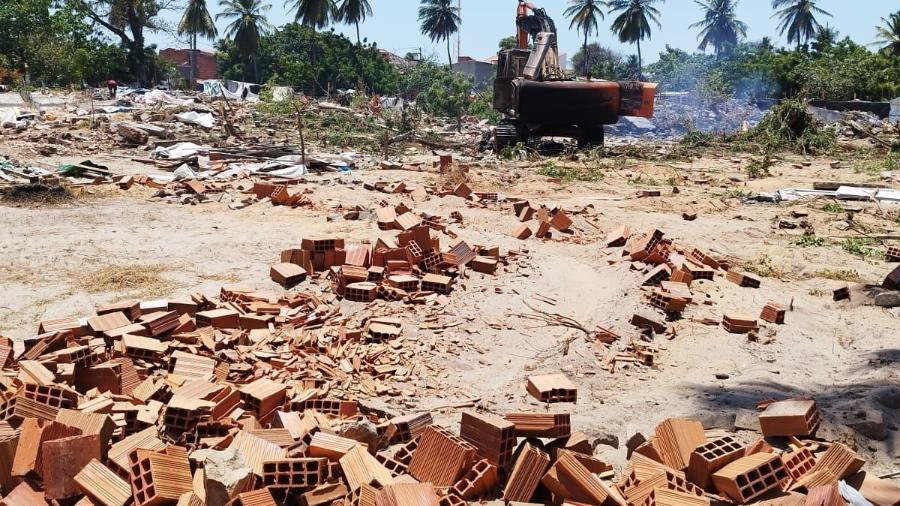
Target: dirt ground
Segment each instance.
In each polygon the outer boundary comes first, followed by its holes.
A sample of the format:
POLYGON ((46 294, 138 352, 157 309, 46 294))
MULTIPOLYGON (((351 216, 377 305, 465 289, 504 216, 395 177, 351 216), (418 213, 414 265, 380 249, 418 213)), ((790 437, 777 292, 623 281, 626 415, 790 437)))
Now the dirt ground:
MULTIPOLYGON (((897 235, 898 205, 851 204, 838 211, 824 199, 774 205, 741 203, 741 194, 787 188, 809 188, 814 181, 873 182, 873 176, 831 166, 832 158, 779 160, 770 177, 744 182, 748 157, 709 154, 692 162, 607 161, 600 182, 564 182, 536 175, 549 161, 471 162, 470 184, 476 191, 496 191, 577 210, 573 237, 519 241, 510 234, 520 224, 509 208, 480 208, 454 196, 413 202, 406 196, 367 191, 361 182, 404 181, 410 186, 442 182, 439 174, 362 168, 350 174, 311 176, 306 188, 319 209, 274 207, 264 202, 236 211, 219 202, 190 205, 161 203, 145 188, 88 187, 72 204, 28 207, 3 206, 0 215, 0 334, 18 338, 35 334, 39 320, 91 314, 98 305, 123 299, 173 297, 200 291, 215 295, 222 284, 238 284, 273 292, 283 291, 267 275, 281 250, 299 245, 301 238, 324 235, 374 241, 381 235, 373 220, 348 221, 324 208, 331 203, 374 209, 382 201, 444 216, 459 210, 465 220, 452 228, 469 244, 494 245, 519 256, 494 277, 470 272, 450 297, 439 326, 408 320, 404 333, 422 349, 435 368, 440 395, 412 395, 391 401, 411 409, 432 409, 456 420, 455 406, 474 400, 489 411, 544 408, 524 391, 529 374, 564 371, 579 388, 578 403, 552 406, 572 411, 572 425, 600 442, 596 454, 620 466, 625 460, 625 442, 636 433, 650 434, 656 423, 669 416, 699 418, 708 427, 732 429, 739 410, 754 410, 759 399, 814 396, 824 417, 820 437, 854 443, 870 461, 869 469, 882 475, 900 466, 900 311, 864 305, 862 297, 833 303, 830 292, 846 279, 878 284, 895 265, 850 254, 840 244, 849 235, 897 235), (605 248, 606 233, 625 223, 638 232, 657 228, 680 245, 704 249, 764 276, 761 289, 741 288, 719 277, 692 285, 696 301, 674 325, 678 333, 663 348, 653 368, 627 364, 612 374, 604 370, 580 331, 546 326, 524 317, 532 307, 572 317, 590 329, 600 325, 630 337, 637 334, 628 322, 634 313, 655 314, 644 301, 640 274, 621 259, 621 248, 605 248), (784 325, 764 324, 757 341, 691 320, 737 312, 755 316, 770 299, 791 307, 784 325), (779 221, 807 221, 828 244, 806 247, 795 244, 802 231, 778 228, 779 221), (847 426, 863 420, 886 427, 886 437, 874 439, 847 426), (105 284, 102 276, 111 267, 136 273, 132 282, 105 284), (636 198, 637 190, 661 189, 661 197, 636 198), (686 222, 681 213, 697 213, 697 220, 686 222)), ((99 153, 90 157, 120 173, 155 173, 155 169, 99 153)), ((72 157, 42 158, 11 142, 1 149, 25 163, 33 159, 54 164, 72 157)), ((362 305, 344 302, 348 312, 362 305)))

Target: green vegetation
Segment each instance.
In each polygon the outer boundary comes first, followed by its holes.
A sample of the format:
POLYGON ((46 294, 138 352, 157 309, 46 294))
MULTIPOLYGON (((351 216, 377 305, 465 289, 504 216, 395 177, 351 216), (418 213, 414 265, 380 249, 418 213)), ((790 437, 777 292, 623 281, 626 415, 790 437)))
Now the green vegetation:
POLYGON ((846 269, 833 269, 828 268, 817 271, 813 277, 833 280, 851 282, 858 282, 862 279, 857 271, 846 269))
POLYGON ((821 27, 816 18, 816 14, 831 17, 831 14, 816 5, 817 0, 773 0, 772 5, 774 9, 781 9, 774 14, 779 18, 778 28, 781 35, 787 34, 787 43, 796 42, 797 46, 809 41, 821 27))
MULTIPOLYGON (((588 38, 592 33, 596 36, 599 32, 599 21, 605 17, 602 7, 606 2, 599 0, 570 0, 569 5, 564 14, 571 19, 569 29, 577 28, 578 31, 584 34, 584 41, 581 52, 585 56, 588 52, 588 38)), ((589 62, 587 58, 581 58, 581 66, 575 66, 576 70, 580 68, 583 76, 587 76, 591 68, 588 64, 589 62)))
POLYGON ((537 171, 537 174, 554 178, 559 178, 567 182, 576 181, 591 182, 595 182, 603 180, 605 176, 604 171, 606 167, 603 165, 586 164, 573 166, 559 166, 552 162, 547 162, 544 166, 537 171))
POLYGON ((452 58, 450 46, 450 40, 452 35, 457 32, 461 23, 460 11, 451 0, 422 0, 418 12, 421 32, 435 42, 445 40, 447 45, 448 67, 452 66, 452 58))
MULTIPOLYGON (((83 82, 99 83, 112 77, 132 74, 133 67, 127 50, 98 35, 74 2, 67 2, 51 12, 52 0, 7 0, 0 3, 0 83, 19 83, 27 71, 33 83, 45 86, 58 86, 79 85, 83 82)), ((158 60, 150 52, 139 57, 145 61, 145 71, 153 73, 159 70, 158 60)))
POLYGON ((872 247, 873 241, 869 239, 861 238, 846 238, 841 244, 843 250, 851 254, 865 258, 869 258, 874 259, 883 257, 883 253, 877 249, 872 247))
POLYGON ((823 206, 822 210, 829 213, 844 213, 844 207, 838 203, 834 202, 829 202, 823 206))
POLYGON ((784 273, 772 260, 768 255, 763 254, 755 259, 749 260, 743 263, 742 266, 743 270, 764 277, 782 277, 784 273))
POLYGON ((846 38, 833 43, 822 40, 811 48, 805 45, 793 50, 776 49, 768 38, 755 42, 741 42, 726 54, 716 56, 699 53, 692 54, 672 47, 661 53, 658 61, 647 66, 646 71, 651 79, 658 82, 663 91, 702 91, 715 88, 735 97, 791 97, 802 94, 814 99, 850 100, 857 98, 865 100, 888 100, 900 95, 900 53, 890 54, 884 51, 872 52, 865 46, 846 38))
POLYGON ((189 81, 194 83, 194 77, 197 71, 197 62, 194 56, 197 49, 197 38, 202 37, 208 39, 212 39, 216 37, 218 33, 214 21, 207 8, 206 0, 189 0, 178 26, 177 31, 178 35, 190 35, 191 41, 191 65, 189 81))
POLYGON ((900 170, 900 151, 892 151, 888 153, 883 157, 873 155, 870 150, 854 157, 853 164, 853 168, 856 173, 862 173, 877 176, 884 171, 896 171, 900 170))
POLYGON ((627 179, 627 183, 631 185, 656 186, 660 186, 660 182, 651 176, 647 176, 642 174, 638 174, 627 179))
POLYGON ((818 247, 823 246, 827 244, 826 240, 811 233, 804 233, 792 242, 792 244, 802 247, 818 247))
POLYGON ((620 42, 636 44, 639 75, 639 78, 643 68, 640 42, 652 36, 650 21, 654 22, 661 30, 661 24, 659 20, 661 13, 654 5, 662 2, 661 0, 610 0, 606 3, 609 7, 610 14, 618 13, 612 24, 611 29, 618 37, 620 42))
POLYGON ((219 69, 225 79, 248 80, 258 71, 261 82, 271 82, 278 85, 302 87, 308 94, 319 95, 339 89, 354 89, 379 94, 397 92, 400 76, 398 70, 379 54, 377 46, 355 44, 345 37, 331 32, 317 32, 312 28, 293 23, 289 23, 280 29, 261 35, 255 55, 249 56, 236 44, 241 38, 236 31, 233 40, 222 40, 217 44, 219 69))
POLYGON ((735 134, 734 139, 743 139, 755 145, 765 153, 788 150, 803 154, 819 154, 831 152, 835 148, 836 142, 836 135, 833 129, 818 127, 814 118, 807 110, 805 102, 799 99, 786 100, 772 108, 763 118, 758 125, 746 133, 735 134))
POLYGON ((697 0, 698 4, 704 9, 704 19, 691 25, 690 28, 701 28, 699 35, 700 42, 698 49, 705 52, 707 46, 713 46, 717 59, 731 51, 737 44, 739 40, 746 37, 748 25, 736 18, 735 11, 738 0, 697 0))
POLYGON ((774 163, 769 152, 766 152, 762 158, 758 159, 757 158, 751 159, 746 168, 747 173, 749 178, 756 179, 771 176, 769 169, 774 163))

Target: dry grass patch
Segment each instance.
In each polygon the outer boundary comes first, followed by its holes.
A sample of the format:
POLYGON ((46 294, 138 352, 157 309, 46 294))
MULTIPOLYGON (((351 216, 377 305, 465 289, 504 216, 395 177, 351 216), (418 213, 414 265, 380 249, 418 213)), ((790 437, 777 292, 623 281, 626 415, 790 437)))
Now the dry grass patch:
POLYGON ((177 288, 177 284, 162 277, 163 273, 169 270, 169 266, 162 264, 150 264, 146 265, 111 265, 76 274, 73 280, 76 287, 89 293, 122 292, 138 292, 142 294, 163 296, 170 293, 177 288))
POLYGON ((816 278, 822 278, 832 280, 852 282, 860 282, 862 279, 860 275, 856 270, 844 269, 836 269, 826 268, 818 271, 812 276, 816 278))
POLYGON ((28 184, 16 185, 7 190, 2 196, 2 202, 12 205, 33 207, 44 206, 56 206, 70 203, 76 199, 75 195, 66 187, 57 185, 48 185, 40 183, 30 183, 28 184))

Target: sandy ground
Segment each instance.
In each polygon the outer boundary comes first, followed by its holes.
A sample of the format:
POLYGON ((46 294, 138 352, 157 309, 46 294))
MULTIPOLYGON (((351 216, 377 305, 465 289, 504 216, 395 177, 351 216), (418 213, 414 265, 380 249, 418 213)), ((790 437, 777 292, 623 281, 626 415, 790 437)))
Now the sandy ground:
MULTIPOLYGON (((810 167, 794 168, 790 159, 775 165, 772 178, 733 183, 748 159, 712 155, 691 163, 615 162, 599 183, 551 182, 535 173, 546 161, 475 164, 471 170, 472 188, 560 203, 566 209, 586 208, 575 220, 577 242, 517 240, 509 235, 519 223, 509 209, 471 207, 457 197, 433 198, 417 204, 405 197, 366 191, 360 181, 406 181, 408 185, 439 182, 439 175, 401 171, 359 170, 348 176, 312 176, 311 200, 374 208, 380 202, 399 203, 444 216, 459 209, 465 222, 453 227, 465 241, 520 252, 520 258, 494 277, 471 273, 454 292, 442 318, 445 329, 428 329, 411 320, 403 332, 421 344, 448 388, 439 396, 416 396, 399 400, 411 410, 433 408, 476 399, 489 411, 545 408, 524 392, 527 375, 564 371, 579 386, 579 402, 551 407, 571 411, 575 428, 607 443, 597 448, 598 455, 620 465, 625 459, 624 443, 637 432, 647 434, 666 416, 684 416, 703 420, 708 427, 733 428, 738 409, 754 409, 758 400, 798 395, 815 396, 825 419, 820 436, 857 445, 877 474, 894 471, 900 463, 900 331, 900 311, 831 300, 831 290, 842 283, 824 271, 853 270, 863 282, 878 283, 895 265, 850 255, 837 243, 850 234, 845 214, 824 211, 825 200, 790 204, 742 204, 735 191, 770 191, 783 187, 809 187, 815 181, 871 182, 872 176, 829 167, 830 159, 812 159, 810 167), (688 306, 672 340, 657 338, 663 348, 655 367, 626 366, 611 374, 600 368, 591 346, 578 331, 544 326, 520 316, 533 307, 573 317, 590 329, 599 324, 628 337, 638 335, 628 322, 633 313, 654 314, 642 300, 641 275, 620 259, 622 250, 602 245, 605 233, 624 223, 639 231, 657 228, 681 245, 702 248, 741 263, 768 266, 772 272, 760 289, 741 288, 724 280, 696 282, 692 288, 700 304, 688 306), (720 318, 726 311, 756 315, 769 299, 792 307, 785 325, 763 325, 758 342, 689 320, 694 317, 720 318), (832 241, 826 246, 802 247, 791 244, 801 232, 777 228, 779 219, 794 220, 793 211, 805 211, 817 235, 832 241), (887 437, 877 442, 844 425, 863 416, 887 426, 887 437), (663 197, 634 199, 634 192, 647 186, 628 183, 638 177, 659 181, 663 197), (574 338, 567 356, 561 353, 561 343, 574 338), (682 219, 682 212, 699 213, 695 222, 682 219)), ((41 319, 91 314, 97 305, 121 299, 176 296, 198 291, 215 294, 222 284, 239 284, 272 291, 282 290, 267 275, 280 250, 298 245, 302 237, 328 235, 372 241, 381 234, 372 221, 328 220, 328 211, 254 205, 234 212, 218 202, 195 205, 166 204, 151 199, 148 189, 118 190, 106 188, 59 207, 2 207, 0 220, 0 333, 11 336, 33 335, 41 319), (91 293, 84 277, 108 265, 161 270, 158 281, 119 292, 91 293)), ((883 217, 870 205, 853 204, 853 226, 874 234, 896 234, 898 206, 885 208, 883 217)), ((101 155, 91 157, 122 172, 147 173, 148 167, 101 155)), ((35 155, 20 149, 15 154, 25 162, 35 155)), ((62 158, 40 158, 54 164, 62 158)))

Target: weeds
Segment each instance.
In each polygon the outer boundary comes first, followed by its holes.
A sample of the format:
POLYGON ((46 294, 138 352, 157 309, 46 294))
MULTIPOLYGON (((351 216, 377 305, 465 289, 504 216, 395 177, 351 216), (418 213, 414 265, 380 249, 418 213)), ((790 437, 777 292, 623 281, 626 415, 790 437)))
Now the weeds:
POLYGON ((818 278, 841 281, 852 282, 858 282, 862 279, 857 271, 848 269, 833 269, 827 268, 817 271, 814 275, 814 277, 818 278))
POLYGON ((774 165, 774 161, 771 156, 771 152, 766 152, 762 159, 751 159, 746 168, 747 173, 749 178, 754 179, 771 176, 769 168, 774 165))
POLYGON ((827 291, 818 288, 814 288, 807 291, 808 295, 819 297, 823 297, 827 295, 827 291))
POLYGON ((895 171, 900 170, 900 152, 891 152, 882 158, 873 158, 870 150, 864 155, 862 155, 855 160, 853 164, 853 168, 856 173, 867 174, 873 176, 877 176, 886 171, 895 171))
POLYGON ((784 273, 779 267, 774 264, 771 258, 767 255, 763 254, 755 259, 744 262, 742 265, 743 270, 764 277, 782 277, 784 273))
POLYGON ((527 156, 527 151, 523 142, 515 143, 517 144, 504 146, 500 151, 498 155, 501 159, 508 161, 516 160, 520 160, 527 156))
POLYGON ((842 213, 846 210, 841 205, 835 202, 829 202, 823 206, 822 211, 830 213, 842 213))
POLYGON ((772 108, 763 118, 757 126, 745 133, 740 133, 726 138, 733 143, 748 142, 757 146, 762 153, 789 150, 804 154, 820 154, 832 152, 836 146, 836 132, 830 128, 822 128, 817 125, 815 119, 807 110, 806 102, 798 98, 786 100, 772 108))
POLYGON ((846 238, 841 244, 843 250, 853 255, 863 258, 875 258, 882 257, 883 253, 877 249, 870 246, 873 242, 871 240, 862 238, 846 238))
POLYGON ((797 246, 804 247, 818 247, 826 245, 826 240, 824 238, 818 237, 813 234, 809 233, 804 233, 792 242, 792 244, 797 246))
POLYGON ((638 175, 627 179, 627 183, 633 185, 657 186, 661 186, 660 185, 659 181, 652 177, 641 174, 638 175))
POLYGON ((681 145, 690 148, 697 148, 710 147, 715 140, 714 136, 708 133, 694 130, 684 135, 680 142, 681 145))
POLYGON ((557 165, 551 161, 547 161, 544 166, 537 171, 538 174, 543 176, 561 179, 568 182, 575 181, 594 182, 603 180, 605 176, 603 165, 598 165, 566 166, 562 167, 557 165))

